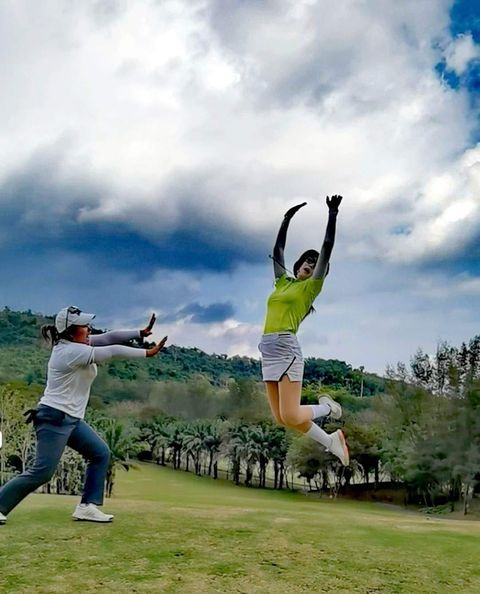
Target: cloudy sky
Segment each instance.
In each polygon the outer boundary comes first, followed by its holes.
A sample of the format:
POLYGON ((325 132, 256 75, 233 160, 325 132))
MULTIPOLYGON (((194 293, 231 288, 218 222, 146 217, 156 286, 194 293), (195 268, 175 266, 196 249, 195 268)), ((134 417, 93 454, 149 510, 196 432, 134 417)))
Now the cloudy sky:
POLYGON ((480 279, 480 11, 475 0, 342 0, 83 0, 4 0, 0 1, 0 305, 52 314, 68 303, 96 313, 99 327, 122 327, 143 324, 153 310, 161 319, 156 337, 167 333, 171 342, 212 352, 257 356, 266 299, 272 288, 271 248, 284 211, 297 202, 309 202, 291 223, 286 262, 290 268, 301 250, 322 245, 327 213, 324 196, 338 192, 344 196, 330 275, 316 305, 317 312, 303 323, 300 336, 305 355, 340 359, 382 374, 387 363, 407 361, 419 346, 432 353, 440 339, 457 344, 478 334, 480 279))

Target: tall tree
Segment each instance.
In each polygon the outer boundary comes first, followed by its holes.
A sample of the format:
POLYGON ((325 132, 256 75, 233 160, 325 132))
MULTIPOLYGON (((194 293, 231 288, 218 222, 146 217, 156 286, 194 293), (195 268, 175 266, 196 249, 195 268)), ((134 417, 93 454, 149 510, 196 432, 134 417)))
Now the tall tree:
POLYGON ((135 466, 131 459, 141 448, 138 429, 131 425, 114 419, 103 419, 98 422, 97 427, 105 440, 111 452, 110 460, 107 472, 106 483, 106 494, 109 498, 112 493, 116 476, 116 469, 120 467, 127 471, 131 468, 135 466))

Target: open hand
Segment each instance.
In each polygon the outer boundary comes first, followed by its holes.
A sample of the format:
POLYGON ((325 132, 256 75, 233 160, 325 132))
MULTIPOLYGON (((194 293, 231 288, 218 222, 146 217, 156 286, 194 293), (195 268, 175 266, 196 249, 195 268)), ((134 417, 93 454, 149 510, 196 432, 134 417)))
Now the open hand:
POLYGON ((146 354, 147 357, 152 357, 156 355, 161 351, 165 344, 167 340, 168 336, 165 336, 158 344, 153 347, 149 349, 147 349, 146 354))
POLYGON ((302 203, 297 205, 291 208, 285 213, 284 218, 287 219, 291 219, 297 212, 300 209, 308 203, 304 202, 302 203))
POLYGON ((338 211, 339 206, 342 201, 342 196, 338 195, 333 195, 331 198, 327 196, 326 198, 326 202, 329 209, 330 210, 338 211))
POLYGON ((152 329, 156 321, 156 317, 155 313, 153 313, 148 324, 144 329, 140 330, 140 336, 144 338, 151 335, 152 333, 152 329))

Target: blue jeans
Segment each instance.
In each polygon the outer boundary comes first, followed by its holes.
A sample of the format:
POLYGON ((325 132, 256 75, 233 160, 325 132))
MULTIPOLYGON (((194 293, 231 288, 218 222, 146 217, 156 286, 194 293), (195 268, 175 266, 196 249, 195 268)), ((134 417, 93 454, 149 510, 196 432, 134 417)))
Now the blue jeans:
POLYGON ((103 502, 105 480, 110 458, 110 452, 108 446, 86 422, 46 405, 38 405, 37 416, 34 422, 37 439, 36 454, 33 466, 8 482, 0 490, 0 512, 6 515, 20 503, 26 496, 51 479, 59 462, 65 447, 68 446, 80 453, 88 461, 82 498, 82 503, 93 503, 101 506, 103 502))

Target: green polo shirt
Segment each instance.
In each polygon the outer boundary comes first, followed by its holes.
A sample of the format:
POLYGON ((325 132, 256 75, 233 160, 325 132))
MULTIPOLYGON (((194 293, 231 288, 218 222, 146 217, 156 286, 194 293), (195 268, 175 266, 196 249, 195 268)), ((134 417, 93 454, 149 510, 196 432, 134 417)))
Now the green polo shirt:
POLYGON ((324 279, 315 279, 312 277, 306 280, 299 280, 288 277, 285 273, 275 281, 275 289, 268 298, 267 305, 267 312, 264 330, 264 334, 280 332, 291 332, 296 334, 300 324, 307 314, 315 299, 321 291, 323 285, 324 279))

